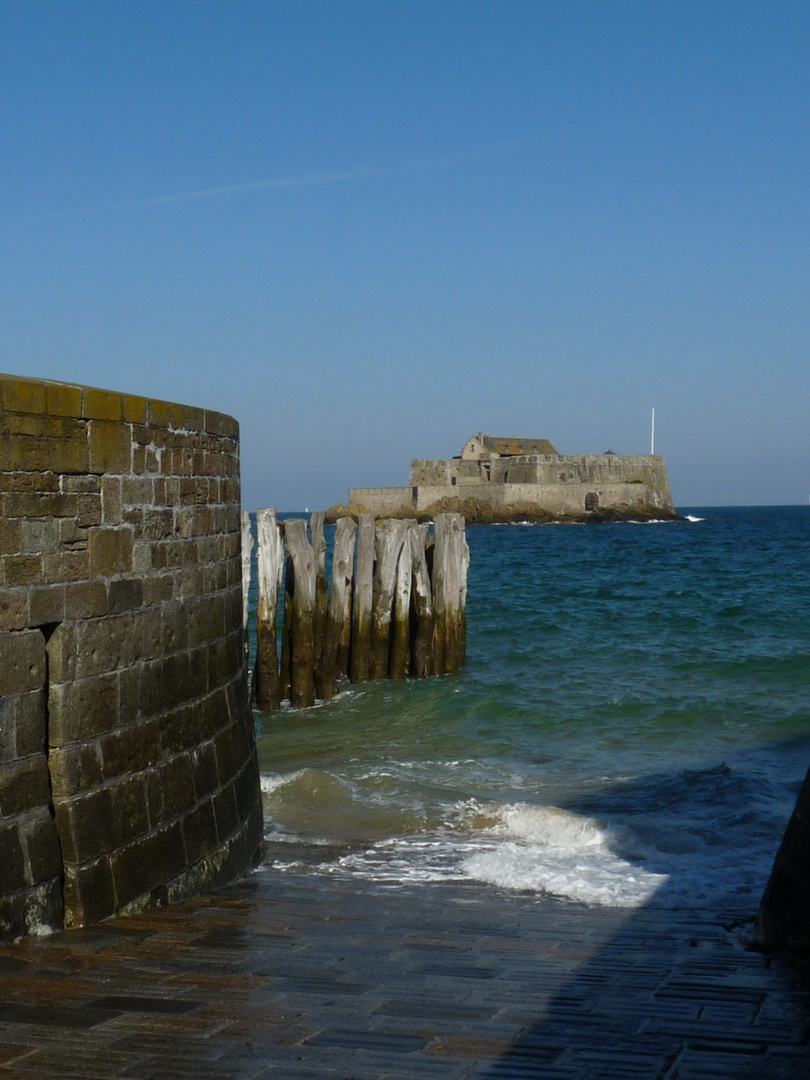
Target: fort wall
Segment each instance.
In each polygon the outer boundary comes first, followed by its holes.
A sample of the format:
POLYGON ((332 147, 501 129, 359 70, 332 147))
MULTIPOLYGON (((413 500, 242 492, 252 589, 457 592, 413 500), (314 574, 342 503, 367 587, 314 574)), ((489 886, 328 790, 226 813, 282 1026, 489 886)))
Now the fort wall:
POLYGON ((184 896, 239 874, 256 861, 263 836, 255 740, 247 693, 242 621, 238 424, 220 413, 73 385, 0 375, 0 933, 16 936, 45 926, 80 925, 129 909, 184 896))
POLYGON ((393 513, 423 514, 442 500, 476 500, 492 512, 531 508, 562 517, 581 515, 592 509, 660 510, 670 516, 674 512, 664 460, 660 455, 606 455, 564 455, 490 456, 478 459, 418 459, 411 462, 410 486, 399 488, 354 488, 349 490, 349 504, 380 516, 393 513))

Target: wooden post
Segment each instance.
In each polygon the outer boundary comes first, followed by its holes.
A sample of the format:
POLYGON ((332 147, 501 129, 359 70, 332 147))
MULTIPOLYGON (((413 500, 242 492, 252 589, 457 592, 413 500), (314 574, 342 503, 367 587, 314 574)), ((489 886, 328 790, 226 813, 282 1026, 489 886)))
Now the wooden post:
POLYGON ((357 555, 356 562, 350 662, 350 677, 353 684, 369 680, 371 667, 371 631, 373 588, 375 537, 374 518, 372 514, 360 514, 358 524, 356 551, 357 555))
POLYGON ((308 707, 315 703, 314 682, 315 658, 313 632, 316 580, 316 556, 306 534, 306 523, 304 519, 290 519, 285 522, 285 536, 291 564, 288 563, 288 586, 286 591, 290 598, 290 702, 295 707, 308 707))
POLYGON ((419 529, 415 521, 405 522, 401 545, 396 567, 389 672, 389 677, 393 679, 401 679, 405 677, 409 665, 410 619, 413 561, 410 535, 419 529))
POLYGON ((331 595, 319 664, 316 668, 316 693, 323 700, 330 700, 336 693, 337 679, 345 674, 345 667, 348 649, 342 658, 343 670, 340 670, 340 648, 346 629, 351 627, 351 604, 355 539, 355 524, 350 517, 337 520, 332 564, 331 595))
POLYGON ((410 545, 412 558, 412 595, 413 621, 410 651, 410 673, 417 678, 424 678, 434 674, 433 651, 434 619, 432 593, 425 548, 428 525, 412 524, 408 531, 408 540, 410 545))
MULTIPOLYGON (((291 667, 291 650, 292 592, 294 577, 294 572, 291 558, 288 555, 285 561, 283 614, 282 623, 282 635, 279 682, 281 699, 286 700, 290 698, 291 667)), ((282 523, 282 533, 286 537, 286 530, 282 523)))
POLYGON ((277 709, 281 700, 276 628, 277 607, 283 569, 284 547, 280 527, 276 520, 275 507, 258 509, 256 513, 258 550, 257 565, 258 593, 256 625, 257 629, 257 648, 253 676, 253 696, 259 708, 268 711, 277 709))
POLYGON ((434 637, 435 669, 437 674, 455 671, 464 662, 466 617, 461 605, 466 602, 466 577, 469 560, 469 553, 464 533, 464 519, 459 513, 438 514, 433 522, 436 541, 433 566, 434 637))
POLYGON ((310 516, 310 536, 316 563, 315 605, 313 624, 313 641, 316 664, 316 672, 320 664, 320 660, 326 627, 328 598, 328 587, 325 570, 325 555, 327 546, 324 536, 325 512, 313 512, 310 516))
POLYGON ((388 519, 377 524, 375 544, 376 561, 373 584, 372 619, 372 645, 371 678, 380 679, 388 676, 391 642, 391 629, 392 607, 395 589, 397 564, 408 524, 405 520, 388 519))
POLYGON ((249 511, 241 510, 241 558, 242 580, 243 616, 244 642, 244 649, 246 656, 248 651, 248 614, 249 592, 251 581, 251 556, 253 545, 253 539, 249 511))

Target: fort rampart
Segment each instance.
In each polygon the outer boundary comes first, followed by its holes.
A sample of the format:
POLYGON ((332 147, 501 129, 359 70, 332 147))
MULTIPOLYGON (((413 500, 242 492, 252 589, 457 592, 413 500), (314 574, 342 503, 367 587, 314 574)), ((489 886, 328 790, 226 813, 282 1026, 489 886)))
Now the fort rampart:
POLYGON ((0 934, 19 935, 45 926, 80 925, 129 909, 180 897, 239 874, 256 861, 263 838, 256 748, 247 693, 242 621, 238 423, 219 413, 73 385, 0 375, 0 934))
POLYGON ((535 510, 562 518, 581 515, 589 510, 621 508, 672 515, 674 511, 663 457, 655 455, 550 455, 505 456, 491 455, 479 460, 451 459, 416 459, 411 464, 409 486, 397 488, 352 488, 349 492, 349 506, 377 514, 426 514, 446 500, 473 500, 488 508, 496 518, 501 511, 506 520, 512 510, 535 510))

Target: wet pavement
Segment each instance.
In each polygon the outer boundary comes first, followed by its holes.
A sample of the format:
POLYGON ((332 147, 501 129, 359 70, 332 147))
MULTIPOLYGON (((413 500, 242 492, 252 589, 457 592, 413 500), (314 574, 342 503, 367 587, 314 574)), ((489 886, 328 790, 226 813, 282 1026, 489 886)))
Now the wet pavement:
POLYGON ((736 912, 591 909, 461 882, 386 892, 362 882, 264 870, 241 883, 183 904, 70 932, 0 946, 0 1079, 41 1080, 120 1077, 135 1080, 231 1080, 430 1078, 585 1080, 608 1078, 806 1080, 810 1073, 810 972, 748 951, 741 944, 748 927, 736 912))

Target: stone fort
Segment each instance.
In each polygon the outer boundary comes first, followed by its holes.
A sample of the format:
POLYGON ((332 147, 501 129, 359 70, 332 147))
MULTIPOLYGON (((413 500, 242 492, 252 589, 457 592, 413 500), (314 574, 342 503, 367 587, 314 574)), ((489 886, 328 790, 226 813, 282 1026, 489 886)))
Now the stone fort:
POLYGON ((588 515, 618 513, 664 517, 675 516, 664 460, 660 455, 618 455, 609 451, 600 455, 560 455, 547 439, 501 438, 480 433, 469 437, 458 456, 448 459, 412 460, 408 487, 349 489, 349 506, 377 514, 428 515, 437 508, 464 507, 479 506, 488 520, 509 519, 517 514, 579 519, 588 515))

